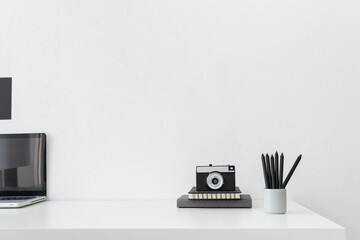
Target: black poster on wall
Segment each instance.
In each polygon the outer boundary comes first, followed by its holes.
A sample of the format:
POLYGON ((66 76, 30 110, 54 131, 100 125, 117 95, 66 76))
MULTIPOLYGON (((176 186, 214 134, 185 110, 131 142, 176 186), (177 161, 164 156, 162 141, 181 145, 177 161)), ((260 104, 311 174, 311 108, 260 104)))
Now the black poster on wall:
POLYGON ((3 119, 11 119, 11 107, 12 79, 10 78, 0 78, 0 120, 3 119))

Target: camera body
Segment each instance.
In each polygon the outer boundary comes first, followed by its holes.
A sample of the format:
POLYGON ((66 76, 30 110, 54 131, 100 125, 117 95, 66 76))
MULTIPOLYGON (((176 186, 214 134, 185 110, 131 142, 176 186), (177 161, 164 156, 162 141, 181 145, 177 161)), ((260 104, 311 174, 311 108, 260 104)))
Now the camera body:
POLYGON ((211 163, 209 166, 196 166, 196 191, 234 191, 236 186, 235 181, 235 165, 220 165, 214 166, 213 167, 211 163))

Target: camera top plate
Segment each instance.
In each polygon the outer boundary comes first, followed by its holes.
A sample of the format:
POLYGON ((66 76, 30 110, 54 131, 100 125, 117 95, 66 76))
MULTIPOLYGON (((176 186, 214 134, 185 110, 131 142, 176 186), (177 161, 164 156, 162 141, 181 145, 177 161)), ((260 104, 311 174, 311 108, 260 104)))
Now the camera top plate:
POLYGON ((235 171, 235 166, 233 165, 216 165, 214 166, 210 164, 209 166, 197 166, 196 168, 196 172, 199 173, 208 173, 212 172, 229 173, 234 173, 235 171))

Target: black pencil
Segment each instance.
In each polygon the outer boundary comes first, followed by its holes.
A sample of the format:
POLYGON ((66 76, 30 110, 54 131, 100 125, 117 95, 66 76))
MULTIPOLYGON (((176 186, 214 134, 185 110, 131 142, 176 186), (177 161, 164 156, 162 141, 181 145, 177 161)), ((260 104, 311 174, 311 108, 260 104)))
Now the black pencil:
POLYGON ((275 156, 271 155, 271 163, 270 167, 271 171, 270 170, 271 174, 271 179, 272 189, 276 188, 275 183, 275 172, 274 161, 274 157, 275 156))
POLYGON ((280 157, 280 167, 279 180, 279 184, 280 188, 282 188, 283 180, 283 175, 284 161, 284 157, 283 152, 280 157))
POLYGON ((299 155, 297 159, 292 167, 285 180, 281 187, 281 188, 285 188, 290 179, 294 172, 302 157, 302 155, 299 155))
POLYGON ((281 187, 279 179, 280 172, 279 167, 279 155, 277 151, 275 153, 275 176, 276 184, 276 188, 280 188, 281 187))
POLYGON ((268 180, 270 190, 272 188, 271 179, 270 163, 269 156, 270 155, 266 154, 266 169, 268 180))
POLYGON ((281 187, 280 185, 279 178, 280 171, 279 168, 279 156, 277 150, 275 153, 275 175, 276 187, 277 189, 281 187))
POLYGON ((267 173, 266 169, 265 158, 264 154, 262 154, 261 157, 262 164, 264 177, 265 183, 265 188, 268 189, 269 189, 269 185, 267 173))

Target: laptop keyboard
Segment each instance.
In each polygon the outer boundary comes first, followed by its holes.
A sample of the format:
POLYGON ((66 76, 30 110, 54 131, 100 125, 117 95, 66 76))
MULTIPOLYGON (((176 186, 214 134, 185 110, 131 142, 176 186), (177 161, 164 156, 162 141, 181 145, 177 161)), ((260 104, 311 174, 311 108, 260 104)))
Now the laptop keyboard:
POLYGON ((35 197, 32 196, 0 196, 0 200, 25 200, 30 199, 35 197))

